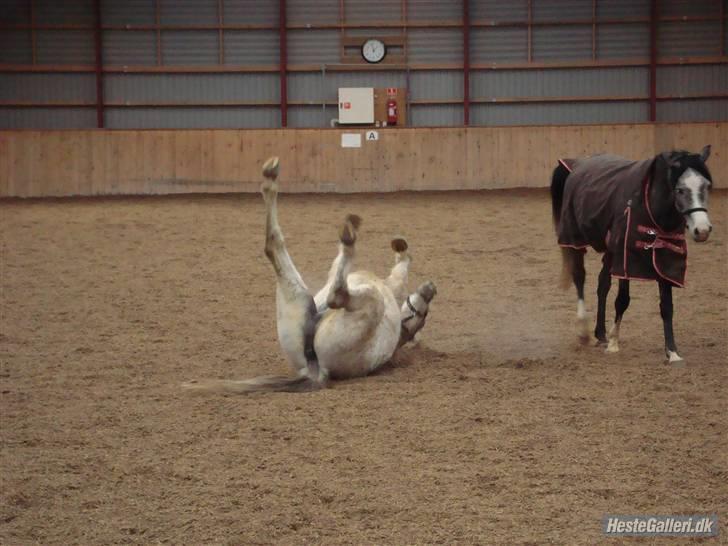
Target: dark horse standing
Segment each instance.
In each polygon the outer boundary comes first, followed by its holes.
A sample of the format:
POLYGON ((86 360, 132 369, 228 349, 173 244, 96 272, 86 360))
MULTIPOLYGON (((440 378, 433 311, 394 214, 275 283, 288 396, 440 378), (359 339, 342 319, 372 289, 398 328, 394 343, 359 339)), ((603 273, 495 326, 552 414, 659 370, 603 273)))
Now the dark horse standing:
POLYGON ((577 312, 582 342, 588 342, 589 337, 584 300, 584 255, 588 246, 603 254, 603 266, 598 279, 598 307, 595 334, 598 343, 607 345, 607 352, 618 352, 620 322, 630 302, 629 283, 631 279, 656 280, 659 286, 661 315, 664 327, 666 357, 672 363, 681 361, 674 338, 672 320, 673 313, 672 286, 683 287, 687 265, 687 246, 684 233, 686 228, 696 242, 707 241, 712 228, 708 217, 707 202, 712 179, 705 164, 710 154, 710 146, 706 146, 700 154, 678 151, 662 153, 648 160, 632 161, 614 155, 601 155, 575 160, 560 160, 553 174, 551 188, 553 215, 559 244, 562 248, 565 278, 571 277, 576 287, 578 299, 577 312), (611 277, 619 278, 619 289, 615 304, 616 318, 607 338, 605 323, 606 299, 611 286, 611 277))

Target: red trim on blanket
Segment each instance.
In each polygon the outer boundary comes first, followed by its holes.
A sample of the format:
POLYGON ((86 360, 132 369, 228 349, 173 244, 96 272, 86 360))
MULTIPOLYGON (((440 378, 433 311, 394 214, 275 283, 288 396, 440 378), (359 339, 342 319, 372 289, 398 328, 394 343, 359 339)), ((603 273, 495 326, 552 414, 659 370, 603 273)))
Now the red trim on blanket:
POLYGON ((647 278, 632 276, 625 275, 611 274, 611 277, 616 279, 623 280, 649 281, 655 282, 655 278, 647 278))
POLYGON ((563 248, 569 248, 577 250, 582 250, 586 251, 590 245, 586 244, 587 245, 574 245, 564 244, 558 243, 559 246, 563 248))
POLYGON ((628 275, 628 260, 627 262, 628 252, 627 250, 628 246, 628 240, 630 231, 631 219, 631 207, 629 206, 625 209, 625 213, 627 216, 627 221, 624 239, 623 258, 623 270, 625 275, 628 275))
POLYGON ((558 159, 559 163, 571 173, 572 172, 573 172, 572 168, 562 159, 558 159))
MULTIPOLYGON (((658 275, 670 283, 682 288, 686 285, 680 282, 675 279, 670 278, 664 275, 658 267, 656 260, 656 253, 653 249, 652 256, 653 266, 658 275)), ((687 260, 686 262, 686 271, 687 269, 687 260)))

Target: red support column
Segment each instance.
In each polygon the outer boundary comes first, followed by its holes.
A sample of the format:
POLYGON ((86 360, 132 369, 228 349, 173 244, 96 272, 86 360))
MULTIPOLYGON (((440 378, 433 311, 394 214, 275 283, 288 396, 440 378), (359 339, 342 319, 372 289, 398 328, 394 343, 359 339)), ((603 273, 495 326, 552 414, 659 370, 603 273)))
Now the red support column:
POLYGON ((287 110, 288 106, 287 93, 287 49, 286 26, 286 0, 280 0, 279 11, 279 36, 280 40, 279 51, 280 61, 279 59, 280 69, 280 97, 281 119, 281 127, 287 127, 287 110))
POLYGON ((658 14, 657 0, 651 0, 650 17, 650 43, 649 88, 649 102, 650 106, 649 121, 656 122, 656 101, 657 57, 657 36, 658 14))
POLYGON ((470 28, 469 5, 469 0, 463 0, 463 121, 465 126, 469 126, 470 120, 470 93, 469 86, 470 64, 470 28))
POLYGON ((95 0, 94 7, 95 22, 94 27, 95 53, 95 68, 96 90, 96 100, 97 128, 104 128, 104 104, 103 81, 102 48, 101 23, 101 9, 100 0, 95 0))

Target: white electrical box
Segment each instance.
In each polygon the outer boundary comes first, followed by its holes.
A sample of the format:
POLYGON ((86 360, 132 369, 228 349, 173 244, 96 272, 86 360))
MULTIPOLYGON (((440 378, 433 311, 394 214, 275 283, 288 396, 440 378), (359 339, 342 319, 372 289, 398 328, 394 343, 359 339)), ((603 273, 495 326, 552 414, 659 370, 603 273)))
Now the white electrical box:
POLYGON ((339 124, 374 124, 374 88, 338 88, 339 104, 339 124))

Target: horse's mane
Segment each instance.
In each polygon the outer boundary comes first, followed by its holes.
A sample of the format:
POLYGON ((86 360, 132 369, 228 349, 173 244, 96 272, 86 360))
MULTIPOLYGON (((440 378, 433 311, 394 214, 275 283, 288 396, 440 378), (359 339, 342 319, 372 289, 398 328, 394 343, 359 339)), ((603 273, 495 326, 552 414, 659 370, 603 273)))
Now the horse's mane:
POLYGON ((661 154, 666 158, 668 163, 674 170, 673 178, 675 182, 688 168, 693 169, 707 179, 712 185, 712 177, 706 164, 701 158, 700 154, 693 153, 685 150, 675 150, 661 154))

